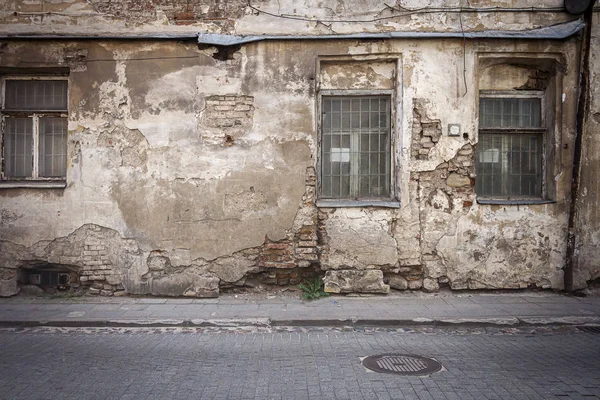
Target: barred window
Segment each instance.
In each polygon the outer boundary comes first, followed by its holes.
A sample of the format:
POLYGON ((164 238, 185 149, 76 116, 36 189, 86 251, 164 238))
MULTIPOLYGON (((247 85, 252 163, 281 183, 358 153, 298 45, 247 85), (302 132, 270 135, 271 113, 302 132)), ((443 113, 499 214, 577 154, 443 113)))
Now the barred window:
POLYGON ((67 123, 68 87, 66 78, 12 78, 8 77, 3 80, 4 92, 2 107, 2 178, 6 180, 39 179, 64 179, 66 175, 67 123))
POLYGON ((527 198, 541 198, 543 194, 543 154, 545 135, 542 115, 542 96, 537 96, 517 97, 515 93, 480 94, 479 139, 477 149, 476 172, 477 170, 476 192, 479 197, 512 199, 527 198))
POLYGON ((390 96, 322 96, 321 176, 321 198, 346 199, 390 198, 391 162, 391 111, 390 96))

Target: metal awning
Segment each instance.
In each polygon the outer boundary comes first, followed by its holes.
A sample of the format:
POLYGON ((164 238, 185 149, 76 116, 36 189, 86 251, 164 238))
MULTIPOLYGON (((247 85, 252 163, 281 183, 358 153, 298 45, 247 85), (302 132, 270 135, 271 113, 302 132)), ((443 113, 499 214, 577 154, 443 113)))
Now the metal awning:
POLYGON ((528 30, 517 31, 497 30, 491 30, 463 32, 418 32, 406 31, 371 33, 336 34, 330 35, 232 35, 205 33, 198 33, 198 43, 203 44, 224 46, 239 45, 254 42, 269 40, 333 40, 356 39, 413 39, 446 38, 489 39, 541 39, 558 40, 567 38, 577 33, 583 29, 584 23, 580 18, 572 21, 550 26, 528 30))

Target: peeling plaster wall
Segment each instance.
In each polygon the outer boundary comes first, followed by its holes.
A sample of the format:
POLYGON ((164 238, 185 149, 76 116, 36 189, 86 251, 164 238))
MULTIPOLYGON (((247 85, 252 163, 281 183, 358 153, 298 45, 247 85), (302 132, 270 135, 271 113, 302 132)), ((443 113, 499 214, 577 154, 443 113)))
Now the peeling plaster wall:
MULTIPOLYGON (((254 0, 249 3, 244 0, 223 1, 209 0, 176 0, 172 1, 152 0, 56 0, 37 2, 22 0, 6 0, 0 16, 0 25, 11 25, 12 33, 24 32, 83 33, 94 34, 127 32, 210 32, 246 34, 317 34, 405 30, 440 31, 460 30, 461 23, 466 30, 500 29, 517 30, 546 25, 550 19, 556 23, 571 20, 571 16, 563 12, 485 13, 463 13, 461 22, 456 12, 414 13, 414 9, 420 9, 425 5, 419 0, 388 2, 376 0, 363 1, 349 0, 326 4, 321 1, 313 0, 303 2, 301 6, 290 0, 254 0), (286 16, 294 18, 275 18, 267 13, 286 16), (361 22, 351 24, 337 20, 361 22)), ((563 2, 559 0, 548 0, 542 1, 521 0, 517 2, 505 2, 500 6, 513 7, 563 7, 563 2)), ((463 1, 428 1, 428 7, 466 7, 463 1)), ((481 8, 498 7, 498 3, 490 0, 476 2, 475 6, 481 8)))
POLYGON ((600 184, 598 178, 600 171, 600 144, 598 138, 598 134, 600 127, 600 89, 598 81, 600 77, 600 48, 598 44, 598 38, 600 30, 597 25, 600 21, 597 15, 594 15, 591 36, 589 100, 585 117, 582 147, 581 173, 576 219, 576 242, 573 284, 575 289, 585 288, 590 281, 600 279, 600 215, 599 206, 600 184))
MULTIPOLYGON (((485 205, 477 203, 474 188, 476 178, 475 163, 477 136, 477 90, 509 90, 532 85, 531 71, 518 67, 493 66, 486 74, 477 62, 479 55, 493 51, 503 55, 505 65, 525 63, 524 59, 511 59, 516 55, 548 48, 544 45, 524 45, 516 48, 506 43, 499 43, 491 49, 481 45, 468 46, 466 56, 466 82, 463 82, 461 50, 458 43, 431 44, 406 42, 396 50, 402 53, 403 93, 402 126, 407 127, 400 132, 402 147, 401 170, 410 172, 408 180, 401 172, 401 210, 363 209, 346 209, 330 210, 325 221, 328 241, 324 249, 323 268, 339 270, 376 269, 384 271, 384 280, 394 288, 436 290, 443 284, 455 289, 538 288, 563 289, 563 269, 566 251, 567 199, 570 187, 570 149, 574 133, 576 68, 574 48, 563 47, 565 63, 573 66, 556 84, 564 100, 557 106, 562 116, 561 121, 549 121, 551 147, 547 154, 562 152, 560 161, 548 160, 548 196, 557 200, 556 204, 540 205, 485 205), (448 137, 447 125, 451 123, 460 123, 462 130, 460 137, 448 137)), ((332 290, 344 284, 336 277, 330 276, 336 283, 332 290)), ((373 44, 369 51, 376 53, 382 49, 373 44)))
MULTIPOLYGON (((104 295, 122 291, 156 295, 217 296, 220 289, 241 285, 298 283, 303 277, 325 274, 326 289, 335 292, 388 292, 390 288, 436 290, 443 284, 455 289, 540 288, 562 289, 577 92, 577 38, 560 41, 364 40, 282 41, 257 42, 226 50, 180 40, 4 41, 0 46, 1 73, 57 67, 69 69, 69 127, 67 188, 63 189, 0 189, 0 294, 15 294, 17 268, 45 263, 70 265, 80 270, 80 284, 104 295), (393 92, 393 186, 398 208, 370 207, 317 207, 319 166, 318 101, 320 90, 350 90, 393 92), (547 88, 549 103, 559 115, 549 125, 547 183, 548 198, 556 202, 540 205, 489 205, 477 203, 475 160, 478 138, 478 91, 542 88, 547 88), (448 136, 448 124, 460 124, 460 136, 448 136)), ((168 7, 153 1, 102 2, 73 0, 48 2, 44 11, 27 2, 12 1, 0 18, 16 32, 98 32, 128 30, 139 32, 320 33, 353 32, 358 24, 318 23, 273 19, 234 2, 174 2, 168 7), (82 12, 87 23, 72 24, 72 18, 82 12)), ((379 2, 342 2, 331 10, 309 2, 295 11, 290 2, 257 1, 254 5, 264 10, 320 16, 343 14, 358 16, 392 14, 379 2)), ((455 30, 461 25, 455 13, 395 17, 361 25, 364 31, 399 30, 455 30)), ((504 14, 464 14, 464 29, 525 29, 547 24, 550 14, 524 13, 504 14)), ((583 280, 593 279, 597 229, 582 230, 580 250, 583 280)), ((580 217, 593 222, 592 175, 587 175, 580 217)), ((589 139, 588 165, 594 165, 593 140, 589 139)), ((554 23, 568 18, 560 13, 551 16, 554 23)))
MULTIPOLYGON (((75 48, 86 48, 86 70, 69 74, 70 102, 67 189, 61 190, 14 189, 1 191, 2 226, 0 240, 31 248, 41 241, 69 236, 83 225, 92 224, 118 232, 121 237, 134 239, 144 253, 160 251, 170 262, 184 253, 186 261, 175 270, 166 269, 159 276, 186 273, 181 267, 210 265, 213 259, 220 267, 206 267, 206 271, 221 270, 218 280, 238 282, 255 263, 253 258, 236 257, 241 250, 261 247, 267 238, 272 241, 285 239, 294 222, 305 188, 306 168, 311 166, 313 113, 309 103, 302 104, 287 97, 286 88, 269 87, 271 68, 261 77, 242 74, 248 57, 242 52, 232 61, 216 61, 210 53, 188 44, 138 42, 134 43, 96 42, 70 44, 75 48), (276 129, 265 129, 270 123, 273 107, 281 108, 276 129), (253 98, 264 89, 269 90, 257 102, 253 98), (223 79, 217 83, 202 84, 219 77, 224 72, 223 79)), ((61 44, 18 42, 5 47, 0 61, 3 67, 11 67, 44 56, 39 62, 45 67, 63 64, 61 44)), ((146 279, 150 262, 144 262, 126 274, 119 272, 127 291, 158 294, 169 291, 142 284, 146 279)), ((287 81, 300 82, 310 71, 292 69, 283 72, 287 81)), ((273 59, 274 53, 254 56, 260 58, 273 59)), ((176 286, 184 283, 167 281, 163 286, 176 286)), ((308 98, 308 90, 295 98, 308 98)), ((35 262, 45 262, 47 257, 41 257, 35 262)))

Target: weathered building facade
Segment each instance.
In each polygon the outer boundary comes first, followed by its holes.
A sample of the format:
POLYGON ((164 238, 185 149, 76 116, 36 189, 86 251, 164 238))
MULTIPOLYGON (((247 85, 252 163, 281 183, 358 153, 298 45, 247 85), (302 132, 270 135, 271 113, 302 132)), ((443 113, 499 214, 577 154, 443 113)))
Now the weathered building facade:
POLYGON ((322 2, 193 0, 184 2, 67 0, 6 1, 0 17, 0 77, 2 81, 2 179, 0 183, 0 296, 16 295, 21 284, 79 284, 94 294, 111 295, 116 292, 178 296, 217 296, 221 288, 258 284, 296 284, 306 277, 323 276, 326 291, 387 293, 390 288, 435 291, 445 284, 453 289, 565 288, 565 278, 575 290, 600 277, 598 186, 596 177, 600 164, 597 148, 599 51, 595 13, 591 21, 565 11, 562 0, 463 3, 406 1, 388 5, 379 1, 339 1, 325 6, 322 2), (585 62, 585 33, 591 33, 589 64, 585 62), (573 193, 573 170, 579 187, 573 193))

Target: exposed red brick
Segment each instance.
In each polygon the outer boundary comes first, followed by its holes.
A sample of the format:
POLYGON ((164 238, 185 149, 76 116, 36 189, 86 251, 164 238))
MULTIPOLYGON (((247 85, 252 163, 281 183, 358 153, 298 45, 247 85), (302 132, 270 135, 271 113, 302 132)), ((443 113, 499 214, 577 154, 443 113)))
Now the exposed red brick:
POLYGON ((283 242, 284 243, 269 243, 265 245, 265 248, 268 249, 286 249, 291 247, 291 243, 287 243, 283 242))

